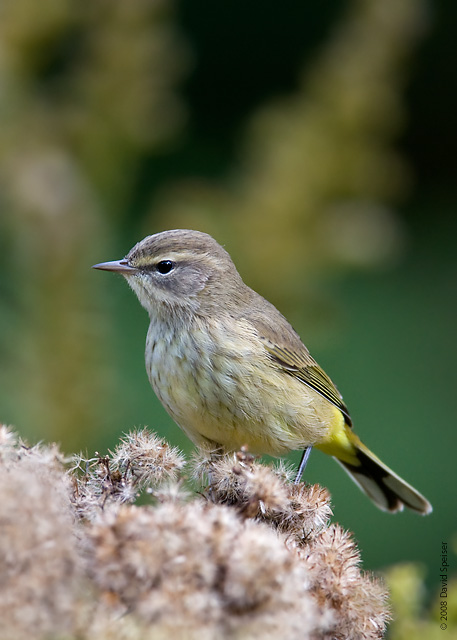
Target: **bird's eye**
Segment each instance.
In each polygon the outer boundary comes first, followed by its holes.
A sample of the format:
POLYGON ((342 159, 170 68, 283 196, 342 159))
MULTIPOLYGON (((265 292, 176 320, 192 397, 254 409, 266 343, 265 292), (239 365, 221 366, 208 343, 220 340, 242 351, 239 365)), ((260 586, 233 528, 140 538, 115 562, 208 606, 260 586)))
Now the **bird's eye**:
POLYGON ((175 265, 171 260, 164 260, 157 263, 156 268, 159 273, 163 275, 170 273, 173 269, 175 265))

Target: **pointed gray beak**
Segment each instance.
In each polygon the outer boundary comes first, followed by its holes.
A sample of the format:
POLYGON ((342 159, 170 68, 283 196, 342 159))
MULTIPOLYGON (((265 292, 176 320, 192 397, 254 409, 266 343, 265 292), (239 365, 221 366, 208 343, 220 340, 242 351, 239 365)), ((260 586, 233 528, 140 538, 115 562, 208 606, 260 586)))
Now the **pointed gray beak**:
POLYGON ((102 270, 110 271, 119 273, 125 275, 133 275, 139 271, 136 268, 132 267, 128 264, 127 260, 124 259, 122 260, 108 262, 104 262, 93 265, 92 268, 102 270))

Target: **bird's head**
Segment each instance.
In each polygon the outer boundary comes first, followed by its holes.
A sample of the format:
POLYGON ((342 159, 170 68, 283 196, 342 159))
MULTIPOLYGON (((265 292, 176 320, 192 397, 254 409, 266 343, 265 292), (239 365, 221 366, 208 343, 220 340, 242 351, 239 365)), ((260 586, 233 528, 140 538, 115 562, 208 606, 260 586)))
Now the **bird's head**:
POLYGON ((147 237, 135 245, 125 257, 121 260, 96 264, 93 268, 110 271, 122 274, 136 294, 143 307, 147 310, 151 317, 166 310, 170 311, 209 313, 239 304, 244 300, 249 290, 242 280, 229 254, 210 235, 198 231, 178 229, 161 232, 147 237))

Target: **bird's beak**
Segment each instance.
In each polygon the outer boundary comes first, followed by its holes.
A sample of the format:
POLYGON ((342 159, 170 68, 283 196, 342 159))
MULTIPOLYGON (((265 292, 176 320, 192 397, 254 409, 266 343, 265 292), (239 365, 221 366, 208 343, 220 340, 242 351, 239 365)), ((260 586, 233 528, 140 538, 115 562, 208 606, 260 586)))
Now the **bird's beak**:
POLYGON ((124 259, 122 260, 108 262, 104 262, 93 265, 92 268, 101 270, 105 270, 119 273, 125 275, 133 275, 139 271, 136 268, 132 267, 128 264, 127 260, 124 259))

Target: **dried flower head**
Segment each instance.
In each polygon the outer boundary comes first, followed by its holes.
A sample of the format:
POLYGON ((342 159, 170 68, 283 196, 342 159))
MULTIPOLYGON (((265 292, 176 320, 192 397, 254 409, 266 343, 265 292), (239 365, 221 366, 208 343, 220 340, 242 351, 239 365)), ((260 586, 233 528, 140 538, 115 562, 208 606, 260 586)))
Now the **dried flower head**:
POLYGON ((373 640, 382 636, 388 616, 384 586, 359 569, 360 556, 349 534, 336 525, 328 526, 330 510, 327 491, 317 486, 293 485, 287 482, 287 471, 259 465, 247 452, 212 458, 198 467, 206 469, 211 481, 207 494, 183 492, 179 483, 167 481, 178 476, 184 460, 155 436, 142 432, 129 435, 111 455, 85 461, 79 458, 70 473, 65 473, 65 460, 56 445, 29 447, 10 432, 0 429, 0 520, 3 526, 0 541, 0 615, 2 622, 2 640, 45 640, 50 637, 88 640, 160 640, 175 636, 190 640, 279 638, 290 640, 373 640), (156 500, 148 506, 130 506, 141 486, 152 487, 156 500))
POLYGON ((134 502, 143 489, 155 490, 166 481, 175 481, 185 463, 184 458, 180 452, 146 429, 133 431, 124 437, 114 451, 105 456, 97 455, 94 459, 86 460, 80 456, 74 457, 74 504, 79 514, 86 518, 93 519, 99 511, 111 506, 134 502))
POLYGON ((124 474, 130 473, 133 482, 139 487, 143 488, 148 485, 157 484, 165 480, 177 480, 179 473, 185 465, 184 457, 177 448, 171 446, 164 440, 145 429, 129 432, 121 441, 112 454, 112 462, 124 474))
MULTIPOLYGON (((16 450, 16 458, 0 464, 0 521, 2 525, 0 540, 0 615, 2 630, 2 639, 43 638, 55 634, 63 635, 74 629, 80 597, 79 589, 82 578, 82 570, 77 545, 76 530, 70 502, 70 483, 56 455, 56 448, 36 447, 31 449, 22 447, 16 450)), ((13 439, 7 442, 9 448, 13 439)))
POLYGON ((290 471, 283 465, 273 468, 258 463, 253 456, 244 451, 233 454, 222 456, 214 455, 210 458, 200 455, 194 463, 194 476, 202 478, 206 474, 210 483, 206 494, 214 503, 234 506, 244 517, 257 518, 268 523, 293 539, 296 544, 301 544, 326 526, 332 513, 330 503, 330 497, 327 490, 317 485, 308 486, 304 484, 295 485, 290 482, 290 471))
POLYGON ((4 424, 0 424, 0 452, 3 453, 5 449, 15 448, 17 441, 17 435, 10 426, 4 424))
POLYGON ((287 536, 289 541, 298 546, 308 543, 322 530, 327 527, 332 513, 329 493, 325 488, 318 485, 308 485, 301 483, 297 485, 287 484, 288 498, 285 508, 270 511, 265 514, 264 520, 268 520, 270 524, 287 536))
POLYGON ((254 517, 270 509, 276 509, 287 502, 287 490, 284 483, 278 476, 273 469, 264 465, 257 463, 252 455, 243 450, 234 454, 219 456, 214 455, 207 461, 198 458, 194 464, 194 475, 205 474, 209 480, 209 488, 206 492, 214 503, 236 506, 246 517, 254 517))
POLYGON ((310 586, 320 607, 329 608, 333 614, 334 623, 330 637, 335 639, 356 638, 362 640, 370 640, 383 637, 387 623, 390 618, 387 602, 387 591, 381 581, 366 573, 360 571, 360 555, 350 534, 337 525, 331 525, 312 540, 310 545, 299 550, 299 554, 303 559, 308 569, 312 581, 310 586))
POLYGON ((122 507, 119 512, 106 514, 95 527, 91 535, 93 544, 90 562, 95 582, 103 592, 115 595, 117 607, 123 606, 144 621, 174 633, 186 631, 193 639, 210 630, 209 637, 259 637, 275 637, 279 633, 288 638, 303 637, 322 628, 325 616, 319 612, 306 586, 309 581, 306 569, 297 556, 288 550, 283 539, 265 525, 241 519, 234 509, 195 501, 191 504, 179 505, 169 503, 155 507, 122 507))

